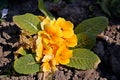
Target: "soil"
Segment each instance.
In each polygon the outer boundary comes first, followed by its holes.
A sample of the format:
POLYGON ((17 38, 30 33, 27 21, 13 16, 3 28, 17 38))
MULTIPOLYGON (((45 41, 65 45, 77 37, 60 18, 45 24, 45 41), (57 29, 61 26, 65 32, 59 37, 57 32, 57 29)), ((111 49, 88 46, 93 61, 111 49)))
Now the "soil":
MULTIPOLYGON (((72 21, 75 25, 75 26, 82 21, 89 18, 97 16, 105 16, 109 18, 109 26, 99 35, 103 37, 96 37, 97 41, 95 46, 92 50, 100 57, 101 61, 101 62, 97 68, 98 69, 84 70, 78 70, 73 68, 69 68, 65 66, 58 66, 58 68, 59 70, 54 73, 52 79, 53 80, 119 80, 120 78, 120 57, 120 28, 119 21, 116 19, 108 17, 107 15, 103 13, 99 5, 97 5, 94 1, 90 0, 76 0, 73 2, 68 2, 63 0, 59 0, 59 2, 58 3, 54 3, 49 0, 45 0, 45 4, 48 10, 56 17, 63 17, 68 20, 72 21)), ((13 68, 14 54, 13 54, 17 49, 20 44, 19 41, 20 30, 12 21, 12 17, 15 15, 27 13, 32 13, 38 15, 44 15, 38 10, 37 5, 37 0, 10 0, 7 9, 8 7, 9 11, 5 22, 0 23, 0 80, 42 80, 42 78, 44 74, 43 73, 39 73, 28 75, 21 75, 15 72, 13 68)))

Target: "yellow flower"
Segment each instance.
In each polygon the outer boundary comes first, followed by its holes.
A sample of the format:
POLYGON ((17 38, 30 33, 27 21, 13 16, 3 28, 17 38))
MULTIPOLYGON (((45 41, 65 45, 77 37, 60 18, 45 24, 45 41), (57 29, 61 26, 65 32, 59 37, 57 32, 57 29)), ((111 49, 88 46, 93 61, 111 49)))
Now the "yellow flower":
POLYGON ((53 24, 48 25, 50 26, 45 26, 44 29, 50 36, 54 36, 61 37, 63 36, 61 29, 57 27, 53 24))
POLYGON ((55 59, 53 58, 52 60, 48 62, 44 62, 42 65, 42 69, 44 72, 48 72, 55 71, 57 70, 56 66, 57 64, 55 59))
POLYGON ((51 71, 51 67, 49 62, 44 62, 42 65, 42 70, 45 72, 49 71, 50 73, 51 71))
POLYGON ((64 38, 71 38, 69 37, 73 36, 74 33, 73 28, 74 27, 72 23, 69 21, 65 21, 65 19, 63 18, 58 18, 56 21, 55 25, 58 29, 60 27, 62 31, 63 37, 64 38))
POLYGON ((54 57, 51 61, 51 67, 52 71, 56 71, 57 69, 56 65, 58 65, 58 63, 55 59, 54 57))
POLYGON ((54 25, 56 21, 55 19, 51 20, 49 19, 51 18, 47 17, 41 22, 41 26, 42 30, 45 30, 49 35, 56 36, 62 36, 62 34, 60 33, 62 33, 60 29, 60 28, 55 27, 55 25, 54 25))
POLYGON ((43 55, 50 54, 54 53, 53 52, 52 48, 49 46, 45 44, 43 44, 43 55))
MULTIPOLYGON (((62 37, 59 37, 59 35, 57 35, 57 30, 56 33, 53 33, 54 31, 52 31, 52 28, 50 33, 50 29, 48 28, 48 31, 41 31, 41 34, 40 35, 42 36, 43 39, 43 43, 48 44, 48 43, 51 43, 51 44, 56 44, 60 46, 63 43, 63 38, 62 37)), ((53 29, 53 30, 55 30, 53 29)), ((58 34, 59 34, 59 33, 58 34)))
POLYGON ((43 56, 42 53, 43 49, 42 38, 41 36, 38 36, 38 39, 36 41, 36 48, 37 46, 36 51, 36 61, 38 61, 38 63, 43 56))
POLYGON ((50 41, 51 44, 55 44, 59 46, 61 46, 61 45, 64 41, 64 39, 60 37, 52 37, 50 41))
POLYGON ((78 40, 76 35, 74 34, 73 36, 69 38, 65 38, 65 44, 69 47, 75 47, 77 44, 78 40))
POLYGON ((52 49, 53 51, 54 56, 55 55, 59 47, 57 44, 49 44, 49 45, 52 49))
POLYGON ((39 31, 38 34, 38 39, 36 41, 36 60, 38 61, 42 61, 42 68, 44 72, 49 71, 53 71, 57 70, 56 65, 62 64, 63 65, 68 64, 70 61, 71 56, 72 58, 72 52, 74 51, 70 50, 69 51, 69 47, 73 47, 77 45, 77 41, 78 41, 73 29, 74 28, 73 24, 69 21, 67 21, 63 18, 58 18, 56 21, 55 19, 51 20, 47 17, 45 19, 42 17, 38 17, 42 20, 41 25, 42 31, 39 31))
MULTIPOLYGON (((50 24, 50 20, 49 17, 46 17, 41 23, 41 29, 44 30, 44 27, 49 25, 50 24)), ((40 19, 44 19, 42 18, 40 17, 40 19)))
POLYGON ((52 54, 45 54, 45 55, 42 60, 42 62, 48 62, 54 58, 54 55, 52 54))
POLYGON ((55 57, 55 59, 59 62, 57 63, 63 64, 64 64, 64 65, 69 63, 70 59, 72 56, 72 50, 70 50, 64 45, 62 45, 57 51, 55 57))

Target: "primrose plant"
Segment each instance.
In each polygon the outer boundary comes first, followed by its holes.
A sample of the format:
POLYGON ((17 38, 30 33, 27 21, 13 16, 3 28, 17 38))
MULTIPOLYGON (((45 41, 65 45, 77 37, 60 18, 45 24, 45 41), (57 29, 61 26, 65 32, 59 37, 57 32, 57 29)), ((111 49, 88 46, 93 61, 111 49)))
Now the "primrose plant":
POLYGON ((104 30, 108 24, 108 20, 107 18, 102 16, 89 19, 85 20, 79 24, 74 29, 74 24, 70 21, 68 21, 61 17, 58 17, 57 19, 48 11, 47 10, 44 5, 43 0, 38 0, 38 7, 40 10, 45 16, 37 16, 30 13, 28 13, 21 15, 17 15, 13 17, 13 20, 16 24, 18 26, 21 28, 21 32, 20 39, 21 45, 17 51, 15 53, 15 58, 14 67, 15 71, 21 74, 30 74, 38 72, 54 72, 59 69, 57 67, 57 66, 62 65, 67 66, 71 68, 81 69, 83 70, 90 69, 98 67, 97 66, 100 62, 100 60, 98 56, 93 53, 95 52, 91 51, 91 50, 95 44, 96 40, 96 36, 104 30))

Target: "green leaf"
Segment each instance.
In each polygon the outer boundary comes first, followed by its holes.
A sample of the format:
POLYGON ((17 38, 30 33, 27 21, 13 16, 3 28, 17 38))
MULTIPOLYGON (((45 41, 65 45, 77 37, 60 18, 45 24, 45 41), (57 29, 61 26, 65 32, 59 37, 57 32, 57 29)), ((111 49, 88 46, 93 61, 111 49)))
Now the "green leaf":
POLYGON ((85 20, 81 23, 75 28, 75 32, 76 34, 84 32, 84 33, 93 35, 94 36, 95 36, 100 33, 107 27, 108 23, 108 19, 105 17, 96 17, 94 18, 93 18, 85 20))
POLYGON ((79 33, 78 35, 77 33, 78 42, 76 48, 84 48, 91 49, 95 46, 96 40, 96 36, 95 36, 88 34, 83 33, 79 33))
POLYGON ((14 65, 14 67, 15 71, 21 74, 30 74, 35 73, 39 71, 40 71, 40 65, 36 63, 34 58, 32 54, 27 54, 29 55, 26 55, 22 57, 20 57, 20 58, 15 60, 14 65))
POLYGON ((75 68, 84 70, 89 69, 96 68, 97 66, 100 62, 100 60, 98 56, 96 55, 91 51, 87 49, 83 49, 77 48, 79 49, 74 49, 73 52, 73 56, 70 60, 70 63, 67 64, 67 66, 75 68))
POLYGON ((44 4, 43 0, 38 0, 38 7, 41 12, 46 16, 47 16, 51 19, 53 19, 54 18, 52 14, 47 10, 44 4))
POLYGON ((22 55, 26 55, 27 53, 27 51, 22 47, 20 47, 16 52, 22 55))
POLYGON ((33 53, 32 52, 29 48, 29 50, 22 47, 21 47, 15 52, 18 53, 24 56, 25 55, 33 53))
POLYGON ((32 14, 28 13, 27 13, 23 15, 14 16, 13 19, 13 20, 17 26, 18 26, 22 29, 30 33, 31 34, 36 34, 39 30, 40 28, 39 23, 41 22, 39 18, 36 16, 32 14))

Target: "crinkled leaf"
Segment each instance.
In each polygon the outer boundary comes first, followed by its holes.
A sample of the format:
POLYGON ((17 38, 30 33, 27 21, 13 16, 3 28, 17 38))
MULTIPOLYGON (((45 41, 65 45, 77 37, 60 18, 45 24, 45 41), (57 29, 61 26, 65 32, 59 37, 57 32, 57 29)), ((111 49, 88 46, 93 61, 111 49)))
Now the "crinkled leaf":
POLYGON ((13 20, 17 26, 18 26, 22 29, 30 33, 31 34, 35 34, 39 31, 40 27, 39 25, 41 21, 40 20, 38 17, 32 14, 28 13, 27 13, 23 15, 18 15, 13 17, 13 20))
POLYGON ((79 49, 74 49, 73 52, 73 56, 70 60, 70 63, 67 64, 67 66, 72 67, 78 69, 82 69, 83 70, 90 69, 98 67, 97 66, 100 62, 100 60, 98 56, 96 55, 91 51, 87 49, 83 49, 77 48, 79 49))
POLYGON ((96 37, 92 35, 83 33, 79 33, 78 35, 77 33, 78 42, 76 48, 83 48, 92 49, 94 46, 96 42, 96 37))
POLYGON ((95 17, 90 19, 85 20, 78 25, 75 29, 75 33, 77 34, 83 32, 87 34, 91 34, 91 35, 95 36, 100 33, 107 27, 108 23, 108 19, 105 17, 101 17, 103 16, 99 17, 95 17))
POLYGON ((14 67, 15 71, 21 74, 30 74, 35 73, 39 71, 40 71, 40 65, 36 63, 36 62, 32 54, 27 54, 29 55, 26 55, 22 57, 20 57, 20 58, 15 60, 14 65, 14 67))
POLYGON ((51 19, 53 19, 54 18, 52 14, 47 10, 44 4, 43 0, 38 0, 38 7, 41 12, 46 16, 47 16, 51 19))

